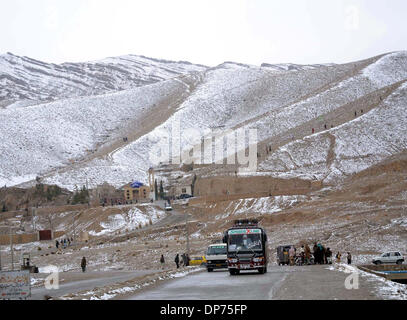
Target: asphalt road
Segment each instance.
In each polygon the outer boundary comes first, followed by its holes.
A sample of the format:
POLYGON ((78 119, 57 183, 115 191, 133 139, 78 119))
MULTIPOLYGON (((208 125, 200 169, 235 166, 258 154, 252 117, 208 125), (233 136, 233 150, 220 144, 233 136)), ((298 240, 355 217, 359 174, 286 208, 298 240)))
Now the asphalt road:
POLYGON ((233 300, 257 300, 272 299, 274 290, 276 290, 283 281, 285 277, 284 273, 278 272, 271 272, 261 275, 257 272, 248 273, 244 272, 237 276, 230 276, 229 271, 218 270, 210 273, 206 272, 196 273, 180 279, 171 281, 166 283, 161 286, 143 292, 130 298, 132 300, 233 300))
POLYGON ((139 293, 128 297, 131 300, 337 300, 372 300, 381 299, 376 293, 381 284, 379 280, 363 277, 359 277, 359 288, 355 290, 346 289, 345 280, 350 275, 339 271, 328 270, 329 266, 323 265, 314 266, 293 267, 285 266, 269 266, 268 274, 250 273, 243 272, 239 275, 231 277, 228 271, 217 271, 210 273, 206 271, 189 275, 183 278, 172 280, 150 289, 145 289, 139 293))
MULTIPOLYGON (((114 271, 110 272, 88 272, 84 273, 78 272, 59 273, 59 278, 60 282, 59 289, 53 290, 48 290, 44 286, 32 288, 31 293, 31 300, 43 300, 44 296, 59 297, 71 293, 75 293, 87 290, 92 290, 97 287, 101 287, 120 282, 122 282, 156 272, 158 270, 142 270, 138 271, 122 271, 118 272, 114 271)), ((50 274, 43 275, 39 274, 38 276, 42 279, 50 274)))

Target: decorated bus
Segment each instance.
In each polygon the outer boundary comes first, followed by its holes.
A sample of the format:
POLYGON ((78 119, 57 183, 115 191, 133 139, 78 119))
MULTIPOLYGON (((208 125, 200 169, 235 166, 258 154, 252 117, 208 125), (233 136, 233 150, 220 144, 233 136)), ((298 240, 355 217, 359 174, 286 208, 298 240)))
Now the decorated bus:
POLYGON ((243 270, 256 270, 262 274, 267 272, 268 257, 267 250, 267 236, 265 230, 258 226, 258 221, 254 219, 250 220, 244 219, 246 220, 236 220, 234 226, 228 229, 225 233, 222 241, 227 244, 227 257, 228 269, 231 275, 237 275, 243 270))

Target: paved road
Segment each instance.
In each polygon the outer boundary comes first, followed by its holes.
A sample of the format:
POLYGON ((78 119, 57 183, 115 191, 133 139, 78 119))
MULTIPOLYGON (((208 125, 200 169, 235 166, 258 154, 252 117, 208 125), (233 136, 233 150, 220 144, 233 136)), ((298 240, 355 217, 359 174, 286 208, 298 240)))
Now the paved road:
MULTIPOLYGON (((122 282, 149 274, 157 272, 157 270, 142 270, 138 271, 102 272, 88 272, 84 273, 78 272, 59 273, 59 278, 61 282, 58 290, 48 290, 43 286, 31 289, 32 296, 31 300, 43 300, 46 295, 53 297, 59 297, 71 293, 75 293, 87 290, 92 290, 96 287, 101 287, 113 284, 118 282, 122 282)), ((47 275, 39 274, 37 277, 44 279, 47 275)))
POLYGON ((273 291, 284 281, 284 275, 280 272, 269 272, 261 276, 258 272, 250 273, 242 273, 238 276, 230 276, 228 271, 223 271, 219 270, 211 273, 206 272, 196 273, 180 279, 171 281, 164 284, 151 290, 147 290, 130 298, 132 300, 206 300, 210 299, 217 300, 229 300, 233 299, 242 300, 256 300, 271 299, 273 295, 273 291))
POLYGON ((379 281, 360 277, 359 290, 349 290, 345 288, 345 279, 350 275, 343 272, 328 270, 328 266, 318 266, 288 267, 269 266, 268 274, 261 275, 257 273, 243 273, 237 276, 230 276, 227 271, 203 272, 194 274, 165 283, 151 289, 146 289, 128 299, 132 300, 272 300, 333 300, 337 299, 344 300, 360 300, 381 299, 376 294, 379 281))

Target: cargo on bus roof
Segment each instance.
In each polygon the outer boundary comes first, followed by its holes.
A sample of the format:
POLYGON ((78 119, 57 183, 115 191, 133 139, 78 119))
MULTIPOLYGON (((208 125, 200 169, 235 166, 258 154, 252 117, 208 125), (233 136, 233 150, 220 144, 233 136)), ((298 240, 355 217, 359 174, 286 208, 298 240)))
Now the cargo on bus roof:
POLYGON ((258 224, 258 220, 256 219, 238 219, 240 220, 235 220, 234 223, 236 226, 247 225, 253 225, 257 226, 258 224))

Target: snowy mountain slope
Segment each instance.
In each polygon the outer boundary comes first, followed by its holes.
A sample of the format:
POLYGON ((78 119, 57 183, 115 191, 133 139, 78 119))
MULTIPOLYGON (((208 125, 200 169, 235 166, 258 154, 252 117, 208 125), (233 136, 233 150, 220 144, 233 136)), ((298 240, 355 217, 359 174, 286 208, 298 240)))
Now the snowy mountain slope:
MULTIPOLYGON (((248 67, 228 63, 227 69, 224 65, 207 71, 203 80, 186 100, 171 117, 154 130, 130 144, 118 150, 107 159, 96 159, 82 167, 59 173, 45 180, 48 183, 62 183, 71 190, 78 181, 83 182, 85 178, 95 184, 103 183, 104 178, 118 187, 136 178, 145 179, 148 168, 155 165, 151 160, 150 151, 157 147, 161 134, 170 135, 173 126, 179 125, 182 131, 193 128, 201 131, 218 126, 230 128, 247 120, 256 115, 278 107, 287 102, 294 101, 304 95, 320 88, 353 70, 353 66, 339 66, 335 71, 327 67, 323 68, 298 74, 288 73, 277 76, 274 72, 260 68, 248 67), (311 77, 317 80, 304 86, 306 77, 311 77), (286 90, 289 84, 294 90, 286 90)), ((180 142, 182 148, 195 141, 189 136, 184 136, 180 142)))
MULTIPOLYGON (((214 128, 233 129, 246 125, 258 129, 259 147, 260 154, 258 174, 285 177, 301 177, 330 181, 364 169, 405 148, 406 128, 403 105, 406 94, 403 81, 407 80, 407 52, 398 52, 344 65, 315 65, 286 71, 268 67, 253 67, 229 62, 186 77, 180 77, 112 95, 63 100, 38 107, 17 108, 0 112, 3 124, 0 132, 6 136, 7 143, 0 144, 0 151, 4 154, 13 150, 0 164, 2 181, 9 181, 36 174, 44 175, 46 183, 56 183, 70 189, 87 182, 92 186, 107 181, 118 186, 135 179, 146 181, 147 169, 155 164, 149 152, 158 148, 162 132, 168 136, 173 127, 179 124, 182 134, 181 149, 188 150, 198 139, 187 133, 186 129, 193 129, 203 132, 214 128), (106 140, 121 139, 122 127, 131 126, 135 122, 143 129, 127 143, 102 151, 107 135, 115 133, 106 140), (139 112, 141 104, 161 120, 152 123, 145 113, 139 112), (56 114, 60 124, 48 126, 49 138, 44 132, 52 116, 56 114), (96 156, 88 157, 87 148, 96 148, 96 156), (74 128, 84 139, 80 139, 66 128, 74 128), (267 145, 272 146, 272 152, 266 155, 263 151, 267 145), (334 127, 320 132, 325 123, 334 127), (7 122, 16 124, 10 131, 7 122), (310 133, 313 127, 317 128, 317 134, 310 133), (66 113, 60 113, 63 108, 70 108, 66 113), (60 142, 55 144, 53 137, 58 137, 60 142), (17 139, 20 149, 13 147, 17 139), (70 165, 68 160, 75 160, 75 165, 70 165), (365 109, 364 115, 360 115, 360 109, 365 109), (381 127, 385 127, 387 133, 383 134, 381 127), (353 114, 356 109, 358 113, 357 119, 353 114), (39 150, 37 156, 29 156, 39 150), (371 131, 376 138, 368 136, 371 131), (385 118, 385 124, 379 122, 385 118)), ((223 174, 224 166, 211 166, 194 170, 198 174, 223 174)))
POLYGON ((161 111, 163 106, 171 107, 167 100, 170 96, 181 97, 186 90, 186 84, 179 80, 167 80, 154 84, 116 93, 98 96, 60 100, 50 103, 18 109, 7 109, 0 111, 0 134, 2 138, 0 144, 0 183, 3 185, 20 177, 26 177, 31 178, 45 173, 49 170, 54 168, 68 165, 73 159, 77 160, 88 155, 98 147, 116 139, 121 139, 124 135, 123 129, 130 126, 132 131, 142 130, 143 124, 141 120, 147 118, 151 113, 156 114, 161 111))
POLYGON ((45 101, 83 96, 97 95, 129 89, 172 78, 182 74, 204 71, 207 67, 186 62, 177 62, 147 58, 142 56, 130 55, 106 59, 98 61, 83 63, 65 63, 58 65, 39 61, 25 57, 21 57, 8 53, 0 56, 0 101, 7 101, 7 105, 19 100, 36 100, 45 101))
MULTIPOLYGON (((407 53, 399 53, 386 56, 365 69, 362 75, 357 77, 356 81, 366 78, 369 82, 370 90, 402 81, 392 93, 375 108, 358 118, 343 124, 333 129, 322 132, 288 144, 280 148, 270 155, 267 160, 260 164, 260 170, 271 172, 275 175, 303 176, 308 178, 324 180, 328 183, 361 171, 407 149, 407 115, 406 111, 407 99, 407 53)), ((343 89, 342 103, 352 99, 352 91, 356 92, 355 87, 347 84, 343 89)), ((323 107, 318 107, 316 111, 318 115, 322 114, 323 107)), ((293 110, 289 114, 294 118, 297 110, 293 110)), ((356 86, 360 90, 362 86, 356 86)))
MULTIPOLYGON (((119 185, 136 177, 145 180, 147 169, 153 165, 149 152, 158 145, 160 131, 169 134, 173 125, 179 123, 183 131, 192 128, 200 130, 217 127, 227 129, 246 124, 258 129, 259 141, 269 141, 279 137, 283 132, 288 132, 313 120, 321 122, 320 117, 329 114, 337 116, 344 106, 361 98, 368 97, 384 86, 393 85, 398 81, 407 79, 407 56, 404 52, 382 56, 352 64, 332 66, 323 66, 311 70, 278 74, 259 68, 229 65, 206 70, 204 79, 181 105, 175 113, 162 124, 149 133, 115 152, 110 159, 97 159, 78 169, 71 170, 49 178, 48 183, 59 183, 64 180, 64 186, 70 188, 75 181, 83 181, 85 176, 96 183, 101 183, 101 176, 114 184, 119 185), (383 68, 390 71, 384 73, 383 68), (394 68, 398 72, 391 72, 394 68), (377 77, 381 79, 378 84, 377 77)), ((303 140, 296 142, 301 150, 296 156, 298 163, 290 164, 292 155, 285 151, 292 145, 283 146, 264 162, 259 164, 259 170, 266 174, 289 176, 297 175, 308 178, 323 178, 340 171, 341 165, 327 165, 327 159, 333 137, 324 135, 314 141, 310 130, 306 132, 301 132, 303 140), (308 173, 311 163, 315 170, 308 173)), ((186 148, 193 139, 189 136, 181 141, 181 146, 186 148)), ((370 126, 376 125, 370 117, 363 125, 368 131, 370 126)), ((351 111, 350 118, 342 120, 352 128, 354 124, 351 111)), ((221 169, 211 167, 212 174, 221 174, 221 169)), ((375 161, 367 162, 363 168, 380 160, 382 156, 375 161)), ((402 143, 395 152, 404 147, 402 143)), ((364 156, 359 160, 363 163, 364 156)))

